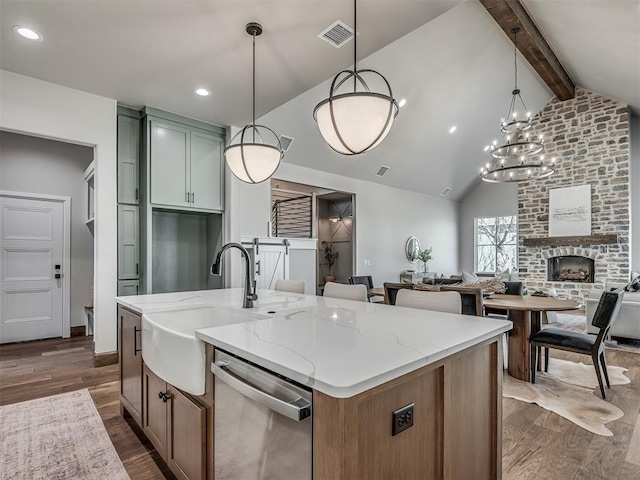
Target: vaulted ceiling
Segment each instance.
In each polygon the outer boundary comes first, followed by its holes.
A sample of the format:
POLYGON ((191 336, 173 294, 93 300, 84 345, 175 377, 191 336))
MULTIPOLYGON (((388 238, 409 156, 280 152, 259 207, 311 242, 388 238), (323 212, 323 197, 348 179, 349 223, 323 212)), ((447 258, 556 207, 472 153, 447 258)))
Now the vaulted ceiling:
MULTIPOLYGON (((257 112, 263 123, 280 133, 296 138, 284 161, 437 196, 446 186, 452 189, 447 198, 459 201, 476 183, 480 165, 487 159, 483 147, 498 136, 498 120, 506 114, 513 85, 513 44, 477 0, 358 0, 358 48, 362 66, 383 72, 392 85, 395 97, 408 99, 386 141, 369 153, 355 157, 344 157, 334 153, 323 142, 311 117, 314 105, 327 96, 329 79, 352 63, 352 41, 337 50, 315 36, 337 19, 353 26, 352 0, 179 0, 84 1, 68 0, 0 0, 0 68, 117 100, 122 104, 137 107, 148 105, 220 125, 241 126, 251 120, 251 40, 244 30, 245 23, 256 20, 264 25, 264 33, 257 41, 257 112), (29 42, 13 34, 13 25, 29 25, 45 36, 42 42, 29 42), (211 97, 199 98, 192 91, 201 85, 214 91, 211 97), (374 174, 382 164, 391 168, 383 179, 374 174)), ((575 84, 625 102, 640 112, 640 0, 574 2, 570 0, 522 0, 525 7, 575 84)), ((528 108, 536 113, 553 95, 520 55, 519 84, 528 108)))

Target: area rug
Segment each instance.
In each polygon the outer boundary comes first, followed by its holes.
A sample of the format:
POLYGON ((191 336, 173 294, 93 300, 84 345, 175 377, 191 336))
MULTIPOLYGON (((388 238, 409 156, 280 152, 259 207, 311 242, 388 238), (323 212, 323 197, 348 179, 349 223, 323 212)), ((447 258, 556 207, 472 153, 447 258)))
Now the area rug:
POLYGON ((5 480, 67 479, 98 480, 125 480, 129 478, 112 444, 88 391, 85 389, 0 407, 0 479, 5 480))
MULTIPOLYGON (((536 384, 518 380, 505 373, 503 384, 503 396, 530 403, 535 403, 548 410, 552 411, 583 428, 593 433, 604 436, 613 436, 612 432, 604 424, 622 417, 624 413, 619 408, 599 397, 599 389, 593 366, 558 359, 550 358, 549 372, 536 372, 536 384), (598 393, 593 393, 596 388, 598 393)), ((627 369, 610 365, 608 369, 611 386, 631 383, 624 373, 627 369)))

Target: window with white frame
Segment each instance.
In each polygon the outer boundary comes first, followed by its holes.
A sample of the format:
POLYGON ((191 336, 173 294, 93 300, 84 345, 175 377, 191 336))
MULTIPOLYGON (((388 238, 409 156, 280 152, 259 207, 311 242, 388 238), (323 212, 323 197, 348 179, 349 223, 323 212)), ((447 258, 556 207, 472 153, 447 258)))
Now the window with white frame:
POLYGON ((476 272, 483 273, 494 273, 517 268, 517 216, 504 216, 502 217, 496 217, 476 218, 475 223, 475 266, 476 272))

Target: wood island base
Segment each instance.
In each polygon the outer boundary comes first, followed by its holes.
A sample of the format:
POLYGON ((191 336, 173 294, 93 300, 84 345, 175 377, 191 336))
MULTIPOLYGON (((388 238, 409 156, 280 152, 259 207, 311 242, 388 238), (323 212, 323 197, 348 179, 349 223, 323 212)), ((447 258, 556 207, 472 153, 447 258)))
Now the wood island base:
POLYGON ((314 454, 314 480, 383 479, 435 478, 444 479, 472 478, 477 479, 500 479, 502 455, 502 384, 503 366, 502 340, 500 336, 350 398, 339 399, 314 391, 314 454), (410 403, 414 404, 413 426, 392 437, 392 412, 410 403))

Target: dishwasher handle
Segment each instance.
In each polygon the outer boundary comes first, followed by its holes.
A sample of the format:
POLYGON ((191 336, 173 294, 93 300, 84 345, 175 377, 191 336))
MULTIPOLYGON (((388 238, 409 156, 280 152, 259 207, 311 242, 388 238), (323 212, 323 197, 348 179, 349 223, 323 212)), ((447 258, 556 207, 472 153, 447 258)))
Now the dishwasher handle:
MULTIPOLYGON (((227 362, 221 361, 211 363, 211 370, 217 378, 242 395, 258 403, 295 421, 300 422, 311 415, 311 403, 303 398, 298 396, 296 400, 289 402, 270 395, 257 388, 238 376, 232 373, 227 367, 227 362)), ((290 391, 292 395, 296 395, 294 392, 290 391)))

